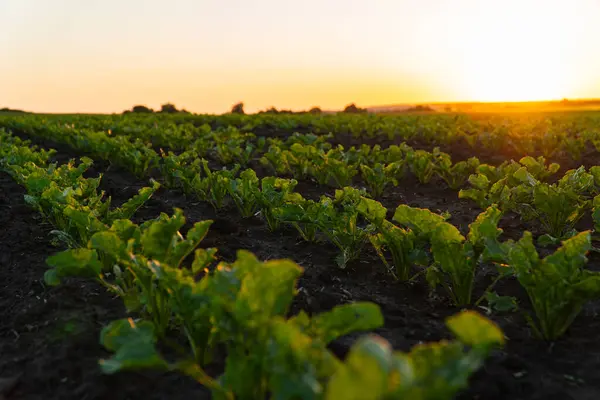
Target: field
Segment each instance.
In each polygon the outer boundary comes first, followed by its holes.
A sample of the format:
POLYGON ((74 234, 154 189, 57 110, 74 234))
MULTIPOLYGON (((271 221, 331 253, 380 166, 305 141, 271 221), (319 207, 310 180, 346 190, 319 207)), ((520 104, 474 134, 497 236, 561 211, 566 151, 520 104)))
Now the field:
POLYGON ((419 399, 600 399, 600 318, 600 262, 596 232, 600 227, 600 112, 529 113, 499 114, 354 115, 350 114, 206 115, 161 114, 93 115, 0 115, 0 398, 15 399, 419 399))

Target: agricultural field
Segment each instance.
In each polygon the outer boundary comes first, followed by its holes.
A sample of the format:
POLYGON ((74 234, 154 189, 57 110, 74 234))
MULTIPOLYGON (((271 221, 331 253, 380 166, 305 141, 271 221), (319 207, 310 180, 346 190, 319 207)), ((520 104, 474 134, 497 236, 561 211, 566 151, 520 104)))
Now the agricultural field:
POLYGON ((376 114, 146 115, 3 115, 0 123, 0 399, 392 399, 600 399, 600 254, 600 112, 498 114, 376 114))

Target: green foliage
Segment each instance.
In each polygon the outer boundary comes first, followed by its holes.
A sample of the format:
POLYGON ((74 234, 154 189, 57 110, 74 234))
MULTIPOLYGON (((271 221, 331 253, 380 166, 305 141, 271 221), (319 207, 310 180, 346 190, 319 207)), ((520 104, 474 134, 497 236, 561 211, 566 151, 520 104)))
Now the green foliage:
POLYGON ((502 231, 496 227, 502 214, 500 210, 493 206, 477 217, 476 221, 471 224, 468 238, 463 237, 456 227, 446 222, 443 217, 432 213, 428 210, 412 208, 401 204, 396 210, 394 220, 404 226, 410 227, 416 235, 417 239, 421 238, 429 242, 435 264, 428 269, 427 276, 428 281, 434 289, 439 283, 445 288, 454 303, 459 306, 470 304, 475 271, 481 256, 499 246, 497 240, 502 231))
POLYGON ((453 164, 449 155, 445 153, 438 153, 436 161, 436 169, 437 173, 448 185, 451 189, 458 190, 466 182, 468 178, 475 170, 479 165, 479 160, 474 157, 470 158, 466 161, 462 161, 453 164))
POLYGON ((324 217, 323 214, 329 213, 329 205, 322 202, 317 202, 305 199, 300 196, 294 196, 294 198, 289 198, 287 202, 280 207, 273 209, 274 218, 282 222, 290 224, 296 228, 300 235, 305 241, 312 242, 317 242, 318 222, 324 217))
POLYGON ((100 343, 108 350, 114 352, 114 356, 107 360, 101 360, 100 365, 104 373, 111 374, 123 370, 156 369, 167 369, 167 363, 158 353, 155 346, 157 340, 154 331, 153 324, 147 321, 136 322, 130 318, 114 321, 104 328, 101 333, 100 343))
POLYGON ((389 266, 384 253, 386 249, 390 252, 396 277, 401 281, 405 281, 409 279, 412 265, 417 262, 424 254, 423 250, 416 245, 416 239, 414 233, 410 230, 403 229, 386 220, 387 209, 377 202, 363 197, 358 205, 358 212, 371 222, 376 228, 376 232, 368 236, 375 250, 386 266, 389 266))
POLYGON ((600 296, 600 273, 582 269, 587 261, 586 254, 591 248, 590 232, 583 232, 563 242, 562 246, 553 254, 541 260, 536 250, 530 232, 525 232, 524 237, 515 243, 507 243, 507 262, 515 272, 516 277, 528 293, 537 321, 530 318, 529 321, 537 334, 547 340, 555 340, 564 334, 578 314, 585 303, 600 296))
POLYGON ((353 346, 345 362, 332 377, 325 395, 326 399, 372 400, 387 399, 429 399, 433 400, 452 399, 458 391, 467 386, 469 376, 479 368, 490 351, 504 343, 504 338, 500 329, 488 320, 471 311, 466 311, 447 319, 446 324, 456 337, 455 341, 416 345, 409 353, 393 353, 388 343, 376 337, 367 337, 360 340, 353 346))
POLYGON ((192 190, 199 198, 209 202, 216 210, 221 209, 225 204, 225 200, 230 188, 230 183, 235 177, 240 167, 240 166, 236 164, 233 169, 229 170, 226 169, 214 171, 209 168, 207 159, 201 159, 201 165, 202 171, 206 178, 198 179, 194 178, 192 182, 192 190))
POLYGON ((367 165, 360 165, 360 168, 362 177, 369 189, 371 196, 376 197, 381 196, 386 186, 390 183, 397 187, 398 183, 397 178, 403 175, 404 162, 399 161, 385 165, 377 163, 371 168, 367 165))
POLYGON ((420 183, 425 184, 429 182, 433 176, 436 168, 435 159, 434 154, 423 150, 416 150, 416 151, 409 153, 407 157, 407 162, 409 166, 412 173, 416 176, 420 183))
POLYGON ((524 184, 514 189, 520 196, 519 200, 514 200, 515 204, 514 209, 526 220, 535 220, 540 222, 545 231, 553 237, 560 239, 571 235, 575 225, 583 216, 590 204, 585 195, 593 185, 593 176, 585 171, 585 167, 569 171, 556 184, 550 185, 536 180, 526 174, 519 175, 524 184))
POLYGON ((235 204, 242 217, 247 218, 253 215, 257 212, 259 191, 259 180, 253 169, 247 169, 241 173, 239 177, 229 181, 228 192, 235 204))
MULTIPOLYGON (((70 276, 90 277, 123 299, 126 308, 140 318, 115 321, 102 330, 101 342, 112 355, 100 363, 105 373, 146 368, 183 373, 205 385, 216 399, 427 398, 449 398, 466 385, 468 376, 480 366, 490 349, 503 342, 500 331, 488 321, 472 313, 464 313, 446 322, 458 340, 417 346, 409 354, 395 353, 381 339, 361 339, 342 363, 326 347, 340 336, 381 327, 384 318, 376 305, 368 303, 345 304, 312 316, 302 312, 289 318, 290 307, 302 269, 290 260, 262 261, 242 250, 233 264, 223 262, 214 268, 216 249, 198 249, 212 221, 197 222, 183 235, 185 219, 179 209, 137 226, 129 218, 160 186, 155 182, 115 210, 99 189, 100 178, 82 178, 92 160, 60 166, 46 164, 50 153, 27 150, 24 144, 0 132, 0 166, 28 188, 27 201, 58 227, 55 233, 73 248, 50 257, 46 281, 53 285, 70 276), (213 379, 204 369, 217 352, 226 356, 222 375, 213 379)), ((168 187, 178 187, 221 209, 229 196, 244 217, 259 211, 273 230, 283 223, 293 224, 307 241, 324 236, 341 251, 335 259, 340 267, 358 258, 366 243, 371 242, 386 264, 390 255, 398 279, 409 279, 413 264, 429 265, 428 251, 435 262, 427 276, 437 278, 458 305, 469 303, 473 271, 480 260, 495 260, 506 255, 507 246, 497 243, 499 211, 493 206, 478 218, 466 239, 442 217, 425 210, 399 208, 394 223, 386 220, 387 209, 366 197, 364 192, 348 187, 336 191, 334 198, 322 197, 320 201, 307 200, 293 191, 298 181, 274 177, 258 178, 253 170, 211 170, 208 161, 245 164, 260 155, 267 140, 247 133, 263 129, 292 130, 299 126, 295 116, 271 126, 267 119, 257 128, 252 116, 232 115, 219 117, 157 116, 130 115, 122 120, 77 119, 59 125, 43 118, 30 126, 9 122, 27 134, 47 138, 118 164, 143 177, 159 170, 168 187), (165 146, 174 151, 158 155, 151 146, 165 146)), ((450 185, 459 185, 475 167, 475 159, 453 165, 444 153, 415 151, 405 144, 384 149, 364 145, 347 149, 327 143, 336 137, 320 133, 345 132, 354 136, 384 134, 392 140, 397 135, 445 140, 451 135, 441 124, 430 131, 417 120, 399 127, 377 116, 364 116, 365 120, 343 115, 332 124, 328 116, 311 117, 311 132, 317 133, 270 140, 269 153, 262 158, 279 172, 345 187, 360 170, 373 195, 381 194, 386 186, 402 176, 404 164, 424 183, 436 173, 450 185)))
POLYGON ((261 190, 257 195, 257 200, 258 206, 262 215, 266 221, 270 230, 273 231, 279 229, 280 221, 275 214, 277 209, 289 201, 294 201, 294 199, 299 199, 299 194, 292 192, 297 184, 297 181, 293 179, 286 179, 271 177, 266 177, 261 180, 261 190))
POLYGON ((510 201, 510 188, 507 184, 507 179, 505 178, 500 179, 492 183, 486 174, 480 172, 469 176, 468 181, 472 188, 468 189, 461 189, 459 193, 459 198, 464 198, 474 200, 480 208, 484 209, 494 204, 498 204, 503 206, 510 201))
POLYGON ((59 167, 54 163, 45 168, 39 167, 30 161, 23 165, 13 164, 9 165, 14 177, 24 185, 28 193, 25 197, 26 202, 37 210, 53 224, 55 228, 54 233, 58 238, 70 245, 85 244, 94 233, 103 230, 117 218, 130 218, 153 194, 160 186, 157 182, 153 182, 153 186, 140 189, 138 193, 118 208, 110 209, 111 201, 110 197, 104 200, 104 191, 98 191, 101 178, 84 178, 83 174, 93 163, 91 159, 83 157, 77 167, 73 161, 59 167))
POLYGON ((548 178, 556 173, 560 169, 560 165, 556 163, 552 163, 546 167, 546 162, 545 158, 541 156, 536 159, 530 156, 527 156, 520 159, 519 163, 527 168, 527 171, 535 178, 542 181, 548 178))

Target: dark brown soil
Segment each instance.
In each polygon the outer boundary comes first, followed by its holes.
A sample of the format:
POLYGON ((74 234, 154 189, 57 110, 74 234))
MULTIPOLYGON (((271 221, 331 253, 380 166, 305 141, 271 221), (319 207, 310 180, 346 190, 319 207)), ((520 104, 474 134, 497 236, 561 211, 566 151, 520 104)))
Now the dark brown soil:
MULTIPOLYGON (((96 365, 97 359, 106 355, 98 343, 98 333, 104 323, 125 316, 120 301, 111 298, 92 282, 71 281, 58 288, 45 288, 39 283, 45 269, 44 258, 58 250, 49 245, 48 227, 24 206, 21 190, 5 175, 0 175, 0 220, 4 228, 1 234, 0 303, 0 379, 21 375, 7 399, 90 399, 205 398, 205 391, 193 382, 172 375, 124 374, 108 377, 102 376, 96 365)), ((209 205, 184 196, 176 191, 161 189, 136 216, 137 222, 156 217, 161 212, 171 213, 173 207, 183 208, 189 224, 202 219, 211 219, 215 221, 202 246, 217 247, 223 260, 233 260, 237 249, 248 249, 262 259, 291 258, 305 268, 305 274, 298 282, 299 292, 292 311, 303 309, 311 313, 327 310, 336 305, 359 300, 373 301, 382 307, 386 326, 376 331, 400 350, 405 350, 422 341, 432 341, 450 337, 444 326, 444 318, 458 311, 441 292, 431 297, 423 280, 408 285, 395 282, 372 251, 367 250, 360 259, 342 270, 335 266, 336 249, 330 245, 305 243, 289 228, 273 234, 259 218, 241 219, 232 207, 216 212, 209 205)), ((472 380, 470 387, 460 399, 600 399, 600 342, 597 337, 600 321, 597 317, 600 302, 587 305, 565 337, 551 345, 534 338, 523 317, 519 313, 491 316, 505 332, 508 340, 505 349, 494 354, 472 380)), ((391 209, 401 203, 453 213, 451 221, 464 231, 480 211, 467 202, 459 200, 456 193, 439 182, 422 185, 408 179, 398 187, 389 189, 380 200, 391 209)), ((102 186, 118 205, 147 183, 113 167, 106 171, 102 162, 94 170, 105 173, 102 186)), ((516 296, 524 309, 529 308, 527 298, 517 282, 508 279, 497 286, 498 293, 516 296)), ((508 237, 519 238, 523 229, 536 229, 533 225, 525 226, 510 214, 501 221, 508 237)), ((490 280, 490 268, 482 268, 477 277, 474 298, 482 295, 490 280)), ((357 335, 337 340, 331 348, 342 357, 357 335)), ((304 183, 298 188, 305 197, 318 197, 323 190, 304 183)), ((594 254, 589 268, 597 268, 600 261, 594 254)), ((72 155, 65 148, 61 159, 72 155)))

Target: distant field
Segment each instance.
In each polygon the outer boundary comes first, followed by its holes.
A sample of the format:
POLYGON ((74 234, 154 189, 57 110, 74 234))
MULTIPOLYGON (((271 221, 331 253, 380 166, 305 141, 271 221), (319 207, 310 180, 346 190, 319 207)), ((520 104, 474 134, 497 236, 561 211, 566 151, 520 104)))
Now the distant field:
MULTIPOLYGON (((463 112, 486 113, 519 112, 541 112, 564 111, 579 111, 600 110, 600 100, 593 99, 589 100, 552 101, 530 102, 482 102, 448 103, 434 103, 426 105, 438 112, 463 112)), ((374 112, 403 112, 410 108, 414 108, 417 105, 390 105, 388 106, 378 106, 368 107, 369 111, 374 112)))

